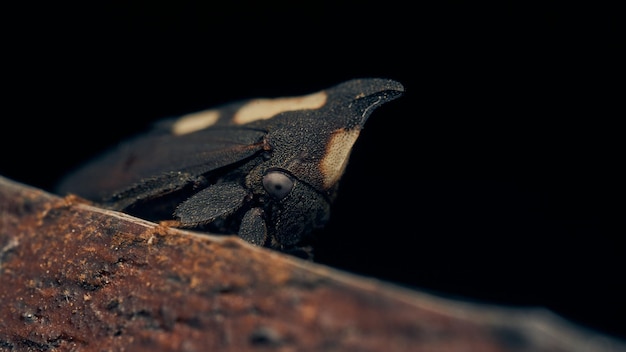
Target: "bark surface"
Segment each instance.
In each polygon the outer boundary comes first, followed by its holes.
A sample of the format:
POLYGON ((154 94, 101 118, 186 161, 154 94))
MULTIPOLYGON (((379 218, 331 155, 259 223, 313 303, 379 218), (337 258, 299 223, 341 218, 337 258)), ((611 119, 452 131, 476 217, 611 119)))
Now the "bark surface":
POLYGON ((576 326, 545 310, 476 305, 442 298, 418 291, 403 289, 375 279, 357 276, 270 250, 252 246, 236 237, 207 235, 172 228, 96 207, 73 197, 61 198, 38 189, 0 177, 0 351, 386 351, 535 351, 625 351, 623 342, 576 326))

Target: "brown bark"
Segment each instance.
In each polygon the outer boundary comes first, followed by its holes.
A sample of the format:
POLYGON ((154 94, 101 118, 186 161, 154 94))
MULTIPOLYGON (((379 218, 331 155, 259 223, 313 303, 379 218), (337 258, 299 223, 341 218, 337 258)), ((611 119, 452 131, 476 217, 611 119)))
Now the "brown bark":
POLYGON ((378 280, 353 275, 266 249, 255 247, 235 237, 199 234, 152 223, 123 214, 98 208, 73 198, 62 198, 0 177, 0 351, 28 350, 79 351, 238 351, 253 350, 312 351, 624 351, 623 342, 578 327, 544 310, 475 305, 400 288, 378 280))

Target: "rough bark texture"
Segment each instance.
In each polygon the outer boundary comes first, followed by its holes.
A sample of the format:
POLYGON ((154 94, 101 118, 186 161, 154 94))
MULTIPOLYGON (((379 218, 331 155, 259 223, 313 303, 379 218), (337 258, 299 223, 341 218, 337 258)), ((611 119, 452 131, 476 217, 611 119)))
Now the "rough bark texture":
POLYGON ((0 177, 0 351, 243 351, 247 350, 312 351, 619 351, 625 350, 622 342, 575 326, 543 310, 517 310, 500 307, 472 305, 399 288, 373 279, 358 277, 330 268, 250 245, 235 237, 198 234, 148 222, 119 213, 101 209, 72 198, 62 198, 0 177))

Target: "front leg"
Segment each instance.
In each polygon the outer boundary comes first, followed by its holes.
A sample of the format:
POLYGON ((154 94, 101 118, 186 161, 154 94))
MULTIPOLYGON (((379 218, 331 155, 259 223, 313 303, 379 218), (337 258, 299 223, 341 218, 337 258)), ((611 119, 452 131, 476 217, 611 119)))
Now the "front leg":
POLYGON ((246 213, 242 219, 238 234, 242 238, 252 244, 259 246, 265 246, 268 242, 268 233, 266 224, 263 218, 263 210, 259 208, 253 208, 246 212, 246 213))

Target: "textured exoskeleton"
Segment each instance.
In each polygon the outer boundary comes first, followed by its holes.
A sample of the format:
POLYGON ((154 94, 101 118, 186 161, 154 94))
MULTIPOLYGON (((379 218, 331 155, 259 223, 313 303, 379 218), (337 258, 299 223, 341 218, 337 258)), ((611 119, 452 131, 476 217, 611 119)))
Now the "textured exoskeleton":
POLYGON ((344 171, 353 145, 370 114, 378 107, 402 95, 404 88, 399 82, 386 79, 370 78, 351 80, 321 91, 304 96, 240 101, 157 123, 151 131, 121 144, 64 178, 58 188, 59 193, 73 193, 101 204, 106 207, 153 220, 178 220, 181 227, 213 232, 237 234, 253 244, 288 251, 299 246, 312 229, 321 227, 329 220, 330 206, 336 194, 338 183, 344 171))

